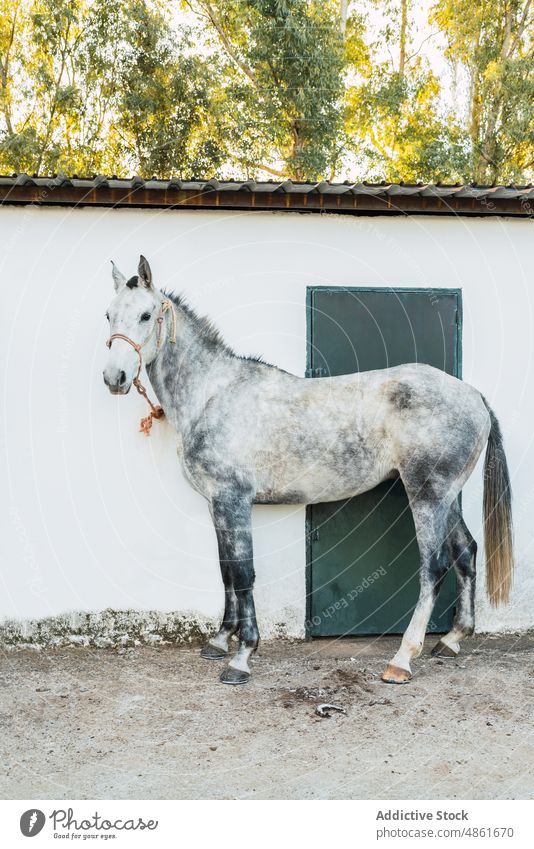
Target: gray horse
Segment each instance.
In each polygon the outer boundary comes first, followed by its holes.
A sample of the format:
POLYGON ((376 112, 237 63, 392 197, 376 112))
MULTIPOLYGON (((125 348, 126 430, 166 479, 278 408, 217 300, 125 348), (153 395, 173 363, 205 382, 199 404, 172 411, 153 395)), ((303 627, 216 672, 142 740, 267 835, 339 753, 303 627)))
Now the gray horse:
MULTIPOLYGON (((302 379, 256 359, 236 356, 206 319, 200 318, 178 297, 163 293, 154 287, 148 262, 141 256, 137 275, 127 279, 113 266, 116 293, 107 313, 111 328, 110 353, 103 379, 113 394, 126 394, 133 384, 144 393, 139 377, 143 363, 166 417, 177 431, 182 468, 191 485, 207 499, 217 536, 226 607, 220 629, 201 652, 204 658, 221 659, 229 657, 229 639, 237 634, 239 647, 220 676, 223 683, 242 684, 250 677, 249 660, 259 642, 253 595, 254 576, 251 513, 253 504, 308 504, 346 499, 369 490, 385 480, 400 477, 410 500, 420 553, 420 596, 400 647, 382 675, 384 682, 405 683, 411 678, 411 661, 421 653, 426 630, 440 585, 451 565, 456 569, 458 593, 453 628, 434 648, 435 655, 457 656, 461 639, 473 632, 476 545, 459 512, 458 497, 486 444, 483 510, 488 597, 495 606, 509 600, 513 565, 510 481, 498 422, 482 395, 475 388, 430 366, 413 364, 331 378, 302 379)), ((148 424, 161 410, 153 406, 148 424)))

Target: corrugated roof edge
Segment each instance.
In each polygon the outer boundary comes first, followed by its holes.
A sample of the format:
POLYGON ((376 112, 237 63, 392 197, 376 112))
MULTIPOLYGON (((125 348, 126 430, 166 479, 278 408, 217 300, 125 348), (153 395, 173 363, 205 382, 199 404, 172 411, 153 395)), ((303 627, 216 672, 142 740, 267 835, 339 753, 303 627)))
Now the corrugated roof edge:
POLYGON ((82 206, 234 209, 333 212, 353 214, 434 214, 457 215, 512 215, 534 218, 534 189, 533 185, 487 186, 474 184, 376 183, 327 182, 307 183, 285 181, 187 180, 132 177, 127 179, 97 175, 89 177, 59 175, 39 176, 23 174, 0 176, 0 204, 25 204, 82 206))

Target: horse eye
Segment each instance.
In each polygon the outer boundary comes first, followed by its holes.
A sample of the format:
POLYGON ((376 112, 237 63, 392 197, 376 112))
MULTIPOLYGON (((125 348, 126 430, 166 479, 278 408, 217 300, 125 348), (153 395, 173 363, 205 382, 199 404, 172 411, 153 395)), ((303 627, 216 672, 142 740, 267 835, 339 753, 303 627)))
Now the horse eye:
POLYGON ((141 315, 141 321, 148 321, 150 318, 152 313, 146 312, 141 315))
POLYGON ((106 316, 105 316, 108 321, 109 321, 109 312, 106 312, 106 316))

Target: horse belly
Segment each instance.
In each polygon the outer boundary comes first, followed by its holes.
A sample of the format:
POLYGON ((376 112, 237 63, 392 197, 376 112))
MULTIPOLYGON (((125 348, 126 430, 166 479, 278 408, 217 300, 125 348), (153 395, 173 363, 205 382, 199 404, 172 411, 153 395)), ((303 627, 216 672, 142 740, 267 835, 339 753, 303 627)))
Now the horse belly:
POLYGON ((381 462, 376 458, 358 461, 354 458, 343 458, 338 455, 334 459, 328 454, 322 457, 311 456, 304 462, 286 461, 273 468, 268 466, 258 469, 255 502, 266 504, 289 504, 293 503, 308 504, 342 500, 370 490, 387 478, 395 477, 397 473, 388 462, 381 462))

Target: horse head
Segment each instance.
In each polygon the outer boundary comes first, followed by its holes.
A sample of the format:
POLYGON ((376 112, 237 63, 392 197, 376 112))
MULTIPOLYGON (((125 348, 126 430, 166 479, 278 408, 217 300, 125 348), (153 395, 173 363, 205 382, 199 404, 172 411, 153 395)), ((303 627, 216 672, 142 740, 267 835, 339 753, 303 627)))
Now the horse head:
POLYGON ((145 257, 140 256, 138 274, 127 279, 112 261, 112 274, 115 290, 115 295, 106 313, 110 326, 110 337, 107 344, 110 350, 107 364, 103 372, 104 381, 112 394, 127 394, 136 378, 138 378, 142 363, 148 365, 156 356, 159 349, 162 319, 162 308, 165 302, 163 295, 153 286, 151 269, 145 257))

